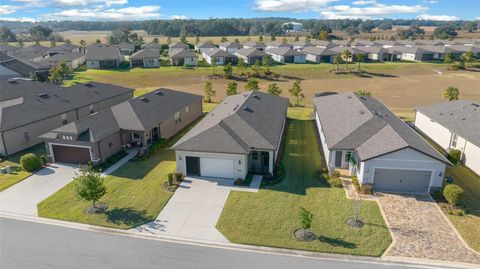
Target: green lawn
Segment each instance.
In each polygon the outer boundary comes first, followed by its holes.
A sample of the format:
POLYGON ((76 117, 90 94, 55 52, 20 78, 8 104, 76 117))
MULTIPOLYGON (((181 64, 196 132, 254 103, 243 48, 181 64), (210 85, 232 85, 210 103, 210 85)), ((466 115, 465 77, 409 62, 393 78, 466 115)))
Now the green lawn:
POLYGON ((258 193, 232 192, 224 208, 217 227, 230 241, 238 243, 314 251, 374 256, 380 256, 390 244, 392 240, 377 203, 370 201, 363 201, 361 208, 361 217, 366 224, 362 229, 351 228, 345 224, 346 220, 353 215, 353 201, 347 199, 344 190, 339 188, 331 188, 320 180, 320 174, 322 170, 322 161, 316 135, 316 128, 312 120, 308 120, 308 110, 300 109, 289 109, 289 117, 296 117, 289 121, 284 154, 282 161, 285 172, 285 179, 277 185, 262 188, 258 193), (300 206, 310 210, 314 215, 312 229, 320 239, 313 242, 301 242, 294 239, 292 232, 300 226, 299 215, 300 206))
POLYGON ((0 175, 0 192, 19 182, 31 175, 31 173, 25 171, 21 168, 19 163, 21 156, 27 153, 34 153, 39 156, 45 154, 45 149, 43 145, 38 145, 12 155, 2 162, 0 162, 0 167, 4 167, 9 166, 13 167, 13 172, 10 174, 0 175))

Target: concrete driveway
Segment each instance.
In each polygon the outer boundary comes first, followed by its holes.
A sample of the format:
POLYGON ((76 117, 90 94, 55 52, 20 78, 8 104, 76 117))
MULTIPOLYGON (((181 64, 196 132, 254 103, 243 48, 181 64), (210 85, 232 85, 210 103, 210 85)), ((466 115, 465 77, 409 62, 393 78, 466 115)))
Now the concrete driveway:
POLYGON ((1 192, 0 193, 0 211, 27 215, 38 216, 37 204, 48 197, 73 180, 74 173, 78 170, 78 166, 66 164, 55 163, 40 170, 29 177, 1 192))
POLYGON ((384 255, 387 257, 403 257, 450 261, 480 264, 480 254, 469 249, 449 223, 430 195, 397 194, 375 193, 387 220, 389 228, 393 235, 394 241, 384 255))
POLYGON ((242 187, 234 186, 232 180, 220 179, 186 178, 181 184, 159 215, 155 221, 131 229, 140 233, 157 234, 182 237, 194 239, 221 242, 229 242, 215 227, 231 190, 257 192, 261 181, 261 176, 255 176, 250 187, 242 187))

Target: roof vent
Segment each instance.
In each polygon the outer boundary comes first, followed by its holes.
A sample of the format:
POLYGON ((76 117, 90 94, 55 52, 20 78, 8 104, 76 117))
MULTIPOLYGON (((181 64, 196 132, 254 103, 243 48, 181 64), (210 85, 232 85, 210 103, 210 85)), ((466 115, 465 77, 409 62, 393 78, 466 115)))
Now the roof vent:
POLYGON ((237 104, 234 108, 233 110, 236 111, 238 109, 239 105, 237 104))
POLYGON ((39 97, 43 99, 47 99, 51 97, 46 93, 40 93, 42 94, 38 94, 38 98, 39 97))
POLYGON ((141 97, 140 100, 146 103, 150 102, 150 100, 146 97, 141 97))
POLYGON ((90 88, 96 87, 91 83, 87 83, 83 85, 87 87, 90 88))
POLYGON ((257 95, 255 94, 254 93, 253 98, 260 100, 262 99, 257 95))
POLYGON ((364 114, 365 112, 363 110, 359 110, 359 114, 364 114))
POLYGON ((253 112, 253 110, 247 106, 242 108, 244 111, 250 112, 253 112))
POLYGON ((159 90, 160 91, 156 91, 155 94, 159 96, 163 96, 165 94, 159 90))
POLYGON ((474 103, 473 103, 470 105, 477 107, 477 108, 480 107, 480 104, 474 103))
POLYGON ((13 84, 18 84, 18 81, 14 79, 10 79, 9 78, 8 83, 13 84))

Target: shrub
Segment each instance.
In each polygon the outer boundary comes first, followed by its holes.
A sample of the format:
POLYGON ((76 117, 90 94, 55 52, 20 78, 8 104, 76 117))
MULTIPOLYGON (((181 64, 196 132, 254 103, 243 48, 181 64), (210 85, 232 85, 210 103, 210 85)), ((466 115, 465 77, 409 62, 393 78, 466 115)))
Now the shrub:
POLYGON ((332 170, 331 176, 334 177, 340 177, 340 175, 341 175, 339 171, 335 170, 333 172, 332 170))
POLYGON ((363 184, 361 187, 361 191, 363 194, 367 194, 369 195, 373 194, 373 189, 372 185, 368 184, 363 184))
POLYGON ((184 175, 180 172, 176 172, 174 173, 173 174, 173 178, 175 182, 180 182, 182 180, 183 176, 184 175))
POLYGON ((245 182, 245 180, 241 178, 237 178, 234 182, 234 185, 243 185, 245 182))
POLYGON ((168 178, 168 185, 171 186, 173 185, 174 176, 173 173, 168 173, 167 180, 168 178))
POLYGON ((452 209, 448 210, 448 214, 454 215, 457 216, 462 216, 466 215, 466 214, 465 210, 458 208, 460 209, 452 209))
POLYGON ((443 195, 450 205, 454 205, 454 206, 458 204, 463 194, 464 190, 460 187, 458 185, 452 184, 446 185, 443 191, 443 195))
POLYGON ((41 155, 41 158, 40 156, 42 164, 45 165, 48 163, 48 159, 46 155, 41 155))
POLYGON ((448 152, 448 159, 455 165, 459 163, 461 158, 461 151, 457 149, 450 149, 448 152))
POLYGON ((343 186, 341 181, 339 177, 335 177, 331 176, 333 177, 327 177, 327 182, 328 182, 330 186, 338 188, 342 188, 343 186))
POLYGON ((353 183, 356 190, 359 191, 360 189, 360 185, 358 179, 356 175, 352 175, 351 177, 352 179, 352 183, 353 183))
POLYGON ((41 167, 41 159, 36 155, 32 153, 28 153, 28 154, 23 155, 20 160, 21 167, 26 171, 28 172, 32 172, 35 171, 41 167))

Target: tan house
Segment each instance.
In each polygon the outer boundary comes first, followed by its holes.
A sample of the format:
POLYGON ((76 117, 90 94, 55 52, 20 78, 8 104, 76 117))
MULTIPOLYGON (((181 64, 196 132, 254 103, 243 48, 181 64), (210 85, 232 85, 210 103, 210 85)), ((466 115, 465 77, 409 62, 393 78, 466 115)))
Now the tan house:
POLYGON ((43 142, 37 137, 51 130, 67 124, 130 99, 133 95, 133 89, 108 84, 96 83, 79 84, 69 87, 64 87, 33 81, 17 79, 0 80, 0 156, 6 156, 43 142))
POLYGON ((142 152, 146 152, 151 144, 158 140, 170 138, 202 115, 202 97, 197 95, 162 88, 119 104, 79 120, 48 132, 40 136, 45 142, 49 160, 53 162, 62 162, 80 164, 84 164, 91 161, 95 164, 101 163, 119 151, 130 148, 137 148, 142 152))

